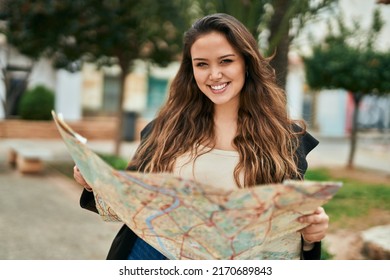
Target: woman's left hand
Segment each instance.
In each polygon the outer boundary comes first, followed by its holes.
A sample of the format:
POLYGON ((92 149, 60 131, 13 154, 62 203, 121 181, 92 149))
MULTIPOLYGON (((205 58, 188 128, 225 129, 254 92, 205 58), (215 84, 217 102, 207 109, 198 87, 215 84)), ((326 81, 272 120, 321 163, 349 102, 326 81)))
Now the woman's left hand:
POLYGON ((329 216, 327 215, 322 207, 318 207, 313 214, 302 216, 298 218, 298 221, 302 223, 308 223, 309 225, 304 228, 300 231, 304 240, 309 243, 318 242, 322 240, 326 235, 327 230, 329 225, 329 216))

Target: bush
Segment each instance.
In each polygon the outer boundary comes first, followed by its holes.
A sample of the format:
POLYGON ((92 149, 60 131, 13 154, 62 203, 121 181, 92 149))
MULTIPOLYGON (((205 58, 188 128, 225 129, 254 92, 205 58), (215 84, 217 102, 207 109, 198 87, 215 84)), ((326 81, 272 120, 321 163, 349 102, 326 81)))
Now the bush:
POLYGON ((105 162, 115 169, 120 170, 125 170, 127 166, 128 162, 124 159, 120 157, 114 155, 108 154, 98 154, 105 162))
POLYGON ((53 91, 41 85, 39 85, 32 89, 25 92, 22 97, 18 109, 18 113, 22 119, 29 120, 51 120, 52 118, 51 112, 54 108, 54 104, 55 96, 53 91))

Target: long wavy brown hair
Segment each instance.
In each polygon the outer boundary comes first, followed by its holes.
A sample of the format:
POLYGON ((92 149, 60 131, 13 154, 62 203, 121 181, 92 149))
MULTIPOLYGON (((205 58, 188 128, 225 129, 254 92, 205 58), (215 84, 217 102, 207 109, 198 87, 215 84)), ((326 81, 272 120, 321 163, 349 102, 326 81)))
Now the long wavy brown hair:
POLYGON ((247 70, 245 83, 240 94, 240 101, 238 113, 237 130, 233 143, 239 154, 239 161, 234 171, 234 179, 239 187, 248 187, 259 184, 282 182, 283 179, 300 177, 294 156, 298 145, 298 136, 293 127, 293 121, 289 119, 286 108, 285 92, 276 85, 274 70, 269 66, 269 61, 260 54, 256 40, 241 22, 228 14, 213 14, 196 21, 184 36, 184 43, 181 63, 178 72, 171 84, 168 98, 154 121, 152 131, 139 147, 135 156, 129 165, 145 172, 172 172, 177 158, 185 153, 190 152, 195 159, 198 155, 196 148, 207 143, 207 147, 214 147, 214 123, 213 119, 214 109, 213 103, 199 90, 194 78, 190 51, 193 44, 200 36, 215 31, 224 35, 228 41, 244 58, 247 70), (239 177, 240 173, 244 173, 244 185, 240 182, 239 177))

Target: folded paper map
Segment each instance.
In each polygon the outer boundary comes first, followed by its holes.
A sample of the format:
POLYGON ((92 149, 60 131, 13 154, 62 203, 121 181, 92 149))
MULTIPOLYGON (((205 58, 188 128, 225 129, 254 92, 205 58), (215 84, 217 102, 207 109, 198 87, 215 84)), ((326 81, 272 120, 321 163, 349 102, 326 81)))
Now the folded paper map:
POLYGON ((194 181, 176 177, 167 173, 143 173, 115 170, 108 165, 88 147, 81 137, 53 112, 53 117, 60 133, 73 159, 88 183, 93 189, 98 210, 101 216, 106 220, 118 220, 123 222, 140 237, 170 259, 299 259, 301 250, 301 240, 299 230, 307 226, 296 221, 298 217, 311 213, 318 207, 330 200, 341 186, 341 182, 286 181, 282 184, 261 185, 250 188, 229 191, 205 185, 194 181))

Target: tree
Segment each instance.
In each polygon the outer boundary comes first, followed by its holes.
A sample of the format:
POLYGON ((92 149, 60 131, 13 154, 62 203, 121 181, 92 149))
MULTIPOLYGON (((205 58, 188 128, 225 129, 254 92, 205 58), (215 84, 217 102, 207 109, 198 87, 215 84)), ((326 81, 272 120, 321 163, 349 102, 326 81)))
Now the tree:
POLYGON ((51 58, 56 68, 63 68, 73 71, 79 70, 84 62, 95 62, 98 66, 107 65, 119 65, 121 69, 121 89, 118 112, 118 132, 116 138, 115 153, 119 154, 122 137, 123 111, 122 106, 124 95, 124 84, 127 74, 131 71, 134 60, 141 59, 164 66, 174 59, 180 50, 183 30, 187 28, 189 19, 185 17, 188 1, 175 0, 169 1, 139 0, 85 0, 81 1, 63 0, 3 0, 1 18, 6 21, 7 25, 3 31, 6 35, 9 43, 14 46, 22 53, 34 59, 44 56, 51 58))
POLYGON ((332 6, 338 0, 321 0, 317 1, 307 0, 300 1, 284 0, 221 0, 217 1, 203 0, 198 0, 198 9, 201 16, 209 13, 220 12, 231 14, 241 21, 248 28, 255 38, 259 38, 260 34, 265 31, 269 32, 267 47, 261 46, 267 56, 272 56, 271 65, 275 70, 278 84, 284 89, 286 85, 288 62, 288 53, 293 40, 298 36, 301 29, 308 21, 312 20, 322 12, 332 6))
POLYGON ((375 49, 375 41, 383 25, 379 10, 375 10, 371 27, 366 31, 361 28, 356 21, 353 26, 349 28, 340 18, 336 26, 340 33, 329 32, 323 42, 314 46, 312 55, 304 58, 307 81, 309 85, 312 89, 344 89, 352 93, 355 108, 353 114, 350 149, 347 167, 353 168, 353 164, 357 138, 357 123, 359 111, 359 106, 363 97, 369 94, 382 95, 390 93, 390 51, 382 52, 375 49))

